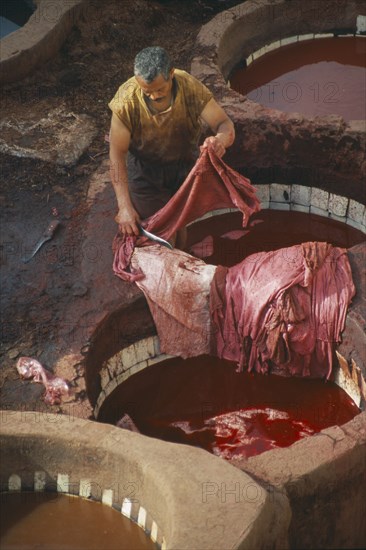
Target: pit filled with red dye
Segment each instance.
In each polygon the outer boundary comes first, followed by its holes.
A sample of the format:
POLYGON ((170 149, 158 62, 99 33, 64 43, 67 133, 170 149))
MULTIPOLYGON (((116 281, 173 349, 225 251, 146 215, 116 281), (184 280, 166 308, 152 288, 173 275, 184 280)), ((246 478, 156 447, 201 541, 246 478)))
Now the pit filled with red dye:
MULTIPOLYGON (((203 356, 185 360, 176 358, 152 366, 130 377, 107 397, 100 410, 98 420, 116 424, 126 412, 143 434, 169 441, 194 445, 229 460, 252 456, 277 447, 286 447, 302 438, 316 433, 329 426, 345 424, 360 412, 351 398, 334 383, 317 379, 295 378, 235 372, 236 364, 213 357, 203 356)), ((336 246, 349 248, 365 240, 363 233, 344 224, 319 216, 287 211, 264 210, 251 217, 249 227, 243 230, 241 226, 241 213, 231 212, 202 220, 188 227, 188 247, 202 241, 200 253, 207 263, 233 266, 254 252, 274 250, 308 241, 326 241, 336 246)))
POLYGON ((277 447, 286 447, 299 440, 330 426, 344 424, 360 412, 351 398, 334 383, 316 379, 292 378, 235 372, 236 364, 208 356, 203 356, 184 360, 179 358, 170 359, 134 375, 121 385, 108 397, 101 410, 99 420, 115 423, 127 412, 143 434, 169 441, 197 446, 228 460, 249 457, 277 447))
POLYGON ((332 114, 340 115, 346 120, 364 120, 366 116, 365 96, 366 92, 366 46, 364 37, 339 37, 301 41, 279 48, 260 57, 247 67, 235 70, 230 77, 230 84, 232 88, 250 99, 267 107, 287 112, 297 112, 310 116, 322 116, 332 114))
POLYGON ((188 248, 198 242, 198 251, 207 263, 230 267, 238 263, 248 256, 258 252, 275 250, 310 241, 320 241, 344 248, 349 248, 365 241, 365 235, 360 231, 355 229, 348 225, 331 219, 316 215, 293 211, 263 210, 251 217, 248 227, 244 229, 241 226, 242 215, 238 212, 232 212, 205 219, 188 227, 188 248))

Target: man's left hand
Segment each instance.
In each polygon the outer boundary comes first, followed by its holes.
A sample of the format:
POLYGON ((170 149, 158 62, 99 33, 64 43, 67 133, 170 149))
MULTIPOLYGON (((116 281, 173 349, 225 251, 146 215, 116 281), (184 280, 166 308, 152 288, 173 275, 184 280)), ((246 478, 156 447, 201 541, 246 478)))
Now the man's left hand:
POLYGON ((225 153, 226 149, 219 139, 215 136, 211 136, 207 138, 206 138, 203 144, 203 147, 210 147, 213 149, 217 156, 221 158, 225 153))

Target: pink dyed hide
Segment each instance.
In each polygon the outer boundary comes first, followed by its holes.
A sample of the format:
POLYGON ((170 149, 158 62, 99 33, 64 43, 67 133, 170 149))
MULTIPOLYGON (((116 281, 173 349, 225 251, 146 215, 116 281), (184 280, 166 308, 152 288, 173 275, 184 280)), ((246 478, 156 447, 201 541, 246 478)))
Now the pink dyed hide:
POLYGON ((212 353, 219 357, 238 362, 239 371, 245 368, 266 374, 272 365, 276 366, 278 374, 323 377, 329 378, 332 368, 335 344, 340 342, 341 333, 344 328, 347 310, 355 291, 346 250, 321 242, 310 242, 271 252, 261 252, 250 256, 232 268, 217 268, 211 287, 211 313, 214 335, 212 353))
MULTIPOLYGON (((251 215, 260 210, 260 203, 256 196, 256 192, 249 180, 232 169, 209 148, 201 148, 201 155, 181 187, 165 206, 143 223, 144 228, 168 241, 177 231, 210 211, 223 208, 238 208, 243 214, 243 228, 247 225, 251 215)), ((132 281, 141 280, 145 275, 140 271, 129 270, 131 257, 135 246, 144 246, 152 244, 146 238, 124 237, 119 233, 114 239, 113 248, 115 254, 113 268, 116 275, 125 280, 132 281)))

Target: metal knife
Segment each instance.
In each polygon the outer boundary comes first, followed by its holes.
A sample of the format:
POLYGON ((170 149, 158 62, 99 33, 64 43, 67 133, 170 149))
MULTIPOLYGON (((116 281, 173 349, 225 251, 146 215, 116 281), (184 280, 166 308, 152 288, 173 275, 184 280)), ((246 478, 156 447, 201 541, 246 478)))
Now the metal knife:
POLYGON ((139 227, 141 234, 153 241, 154 241, 164 246, 165 246, 171 250, 173 250, 173 246, 167 241, 156 235, 146 230, 140 225, 139 226, 139 227))
POLYGON ((48 226, 40 238, 37 242, 32 252, 29 257, 22 258, 23 263, 28 263, 35 255, 45 242, 46 242, 52 238, 57 228, 60 224, 61 223, 57 220, 53 220, 48 226))

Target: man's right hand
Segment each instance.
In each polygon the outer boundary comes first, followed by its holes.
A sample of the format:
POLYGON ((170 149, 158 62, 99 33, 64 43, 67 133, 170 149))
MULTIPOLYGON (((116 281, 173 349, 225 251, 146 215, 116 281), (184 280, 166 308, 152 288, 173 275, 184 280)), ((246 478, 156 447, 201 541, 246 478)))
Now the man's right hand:
POLYGON ((140 232, 138 225, 140 222, 140 218, 138 214, 135 209, 131 205, 131 207, 120 208, 116 216, 115 215, 115 220, 118 224, 120 230, 122 234, 127 236, 130 235, 134 235, 138 236, 140 232))

